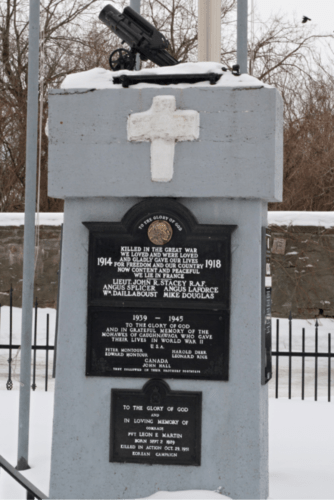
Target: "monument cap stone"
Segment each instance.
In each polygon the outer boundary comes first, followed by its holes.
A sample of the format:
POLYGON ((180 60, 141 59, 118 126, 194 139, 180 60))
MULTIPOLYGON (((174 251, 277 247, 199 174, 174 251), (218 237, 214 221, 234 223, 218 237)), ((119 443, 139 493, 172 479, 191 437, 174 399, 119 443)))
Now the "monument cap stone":
MULTIPOLYGON (((211 62, 211 66, 203 66, 206 71, 219 68, 222 76, 216 85, 201 83, 190 85, 171 85, 164 87, 157 85, 141 84, 125 89, 110 82, 110 71, 97 69, 66 79, 61 90, 51 90, 49 96, 50 135, 49 164, 49 195, 57 198, 80 197, 168 196, 177 197, 218 197, 260 199, 270 202, 281 201, 282 191, 282 168, 283 148, 282 129, 279 125, 282 114, 282 100, 278 91, 247 75, 236 76, 222 72, 221 66, 211 62), (140 140, 150 141, 153 137, 143 125, 142 138, 134 133, 133 123, 137 116, 150 116, 157 105, 168 102, 177 105, 173 115, 195 119, 194 128, 200 123, 199 129, 182 133, 176 129, 173 138, 168 137, 168 117, 173 112, 165 105, 166 128, 161 129, 161 139, 156 134, 152 142, 136 142, 140 140), (160 160, 166 163, 160 177, 150 173, 150 157, 153 164, 158 161, 159 153, 156 149, 157 142, 165 150, 160 154, 160 160), (174 160, 174 172, 167 166, 174 160), (69 88, 75 85, 87 88, 69 88)), ((178 71, 185 72, 184 65, 178 65, 178 71)))

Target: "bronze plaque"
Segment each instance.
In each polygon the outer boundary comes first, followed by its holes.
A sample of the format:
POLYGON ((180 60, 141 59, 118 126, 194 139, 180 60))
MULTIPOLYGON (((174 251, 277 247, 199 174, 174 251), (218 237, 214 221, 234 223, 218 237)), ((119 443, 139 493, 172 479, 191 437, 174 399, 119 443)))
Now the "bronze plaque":
POLYGON ((111 414, 110 450, 110 462, 173 465, 184 465, 201 466, 201 444, 202 392, 172 391, 166 382, 157 378, 146 383, 142 390, 124 389, 114 389, 110 392, 112 397, 111 414))
POLYGON ((86 376, 135 377, 149 378, 153 377, 216 380, 228 380, 231 255, 231 235, 236 226, 199 224, 191 213, 179 203, 169 199, 159 200, 146 200, 131 208, 120 222, 92 222, 84 223, 90 232, 89 254, 86 376))

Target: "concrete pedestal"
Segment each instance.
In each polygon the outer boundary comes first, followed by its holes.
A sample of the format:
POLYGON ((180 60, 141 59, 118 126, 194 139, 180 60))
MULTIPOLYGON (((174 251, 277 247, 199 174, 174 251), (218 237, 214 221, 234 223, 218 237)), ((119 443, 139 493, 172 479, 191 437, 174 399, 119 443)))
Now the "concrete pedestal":
POLYGON ((282 108, 280 96, 275 89, 247 90, 209 88, 176 89, 112 90, 87 93, 52 92, 50 96, 50 140, 49 195, 65 198, 65 209, 60 297, 60 310, 50 492, 50 498, 136 498, 148 496, 159 490, 216 489, 221 485, 222 493, 233 498, 266 498, 268 494, 268 386, 261 385, 262 278, 262 229, 267 223, 267 202, 280 200, 282 187, 282 108), (109 463, 110 393, 111 388, 141 389, 147 379, 85 377, 88 259, 88 232, 82 222, 119 221, 132 206, 147 196, 167 196, 176 198, 194 214, 200 224, 238 225, 232 236, 232 276, 230 334, 230 360, 229 381, 167 380, 172 390, 203 391, 202 429, 202 458, 200 467, 109 463), (155 95, 176 95, 177 108, 196 110, 200 113, 200 136, 199 141, 176 143, 174 177, 169 183, 153 183, 150 174, 150 143, 127 143, 126 126, 128 114, 148 110, 155 95))

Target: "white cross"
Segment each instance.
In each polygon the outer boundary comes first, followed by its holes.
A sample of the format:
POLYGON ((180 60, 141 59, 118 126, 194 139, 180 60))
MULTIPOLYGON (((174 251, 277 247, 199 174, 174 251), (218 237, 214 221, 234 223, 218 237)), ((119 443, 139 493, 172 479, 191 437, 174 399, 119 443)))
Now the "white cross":
POLYGON ((174 171, 174 164, 175 142, 184 141, 193 141, 199 138, 200 133, 199 128, 200 120, 198 111, 192 110, 176 110, 176 101, 174 96, 155 96, 151 108, 147 111, 133 114, 128 117, 128 123, 127 128, 128 136, 128 140, 136 142, 151 141, 151 177, 153 182, 168 182, 172 180, 174 171))

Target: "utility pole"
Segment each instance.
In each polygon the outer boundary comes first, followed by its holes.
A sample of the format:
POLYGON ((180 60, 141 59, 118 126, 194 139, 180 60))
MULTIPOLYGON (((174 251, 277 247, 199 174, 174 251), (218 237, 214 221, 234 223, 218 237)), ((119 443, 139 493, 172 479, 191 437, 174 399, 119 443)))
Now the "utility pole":
POLYGON ((237 63, 240 67, 240 73, 248 73, 247 61, 248 57, 248 0, 237 0, 237 63))
POLYGON ((221 62, 221 0, 198 0, 198 61, 208 61, 221 62))
MULTIPOLYGON (((141 0, 130 0, 130 7, 139 14, 140 14, 140 12, 141 0)), ((137 71, 140 70, 140 57, 138 53, 136 56, 136 64, 135 68, 137 71)))
POLYGON ((35 229, 36 185, 37 156, 38 120, 38 96, 39 74, 39 34, 40 0, 30 0, 29 27, 29 51, 28 74, 28 93, 26 133, 26 167, 24 243, 23 270, 22 311, 21 352, 20 383, 19 416, 18 453, 17 471, 29 469, 28 461, 29 439, 30 399, 31 357, 32 323, 32 318, 34 286, 35 229))

